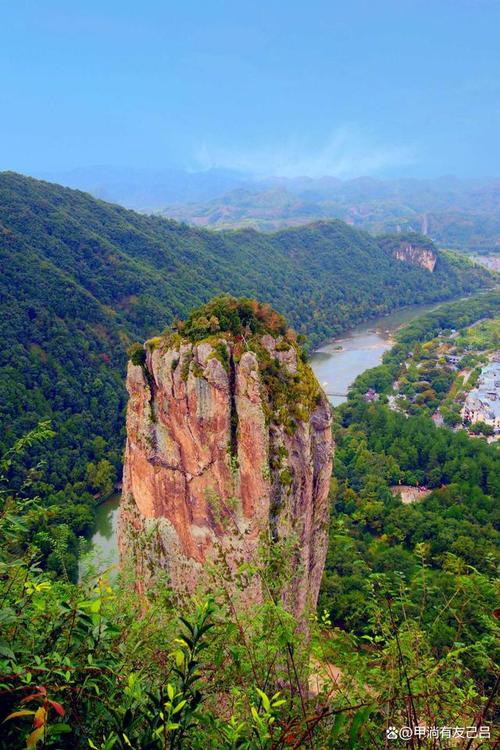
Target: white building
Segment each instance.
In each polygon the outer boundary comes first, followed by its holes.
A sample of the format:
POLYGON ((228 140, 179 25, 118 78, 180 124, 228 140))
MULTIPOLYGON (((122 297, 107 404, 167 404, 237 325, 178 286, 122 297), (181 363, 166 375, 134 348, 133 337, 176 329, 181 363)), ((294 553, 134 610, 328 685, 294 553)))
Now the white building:
POLYGON ((483 368, 479 377, 477 386, 468 395, 464 403, 461 414, 463 421, 473 423, 482 422, 492 427, 496 433, 500 433, 500 370, 499 353, 495 353, 491 362, 483 368))

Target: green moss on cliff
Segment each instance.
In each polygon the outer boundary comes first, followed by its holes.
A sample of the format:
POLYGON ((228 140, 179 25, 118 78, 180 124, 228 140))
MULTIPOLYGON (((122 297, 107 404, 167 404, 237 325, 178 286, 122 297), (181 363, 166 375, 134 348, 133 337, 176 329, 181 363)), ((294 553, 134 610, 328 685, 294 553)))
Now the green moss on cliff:
POLYGON ((204 376, 204 372, 203 368, 198 362, 194 361, 191 367, 191 371, 196 378, 203 378, 204 376))
POLYGON ((145 342, 145 346, 147 350, 152 352, 153 351, 157 349, 161 345, 163 341, 163 337, 153 337, 145 342))
POLYGON ((187 381, 189 375, 190 367, 193 358, 193 354, 191 350, 185 353, 183 363, 182 361, 181 377, 183 381, 187 381))
POLYGON ((264 405, 266 421, 284 425, 288 433, 294 433, 298 421, 306 421, 321 399, 321 390, 311 367, 302 360, 300 347, 294 342, 289 341, 286 349, 282 346, 280 351, 284 351, 293 347, 297 354, 297 373, 291 373, 277 358, 272 356, 259 339, 250 341, 249 347, 257 354, 261 376, 267 397, 267 401, 264 405))
POLYGON ((221 362, 227 372, 229 371, 229 367, 230 361, 229 353, 227 345, 219 339, 213 346, 214 350, 211 356, 221 362))

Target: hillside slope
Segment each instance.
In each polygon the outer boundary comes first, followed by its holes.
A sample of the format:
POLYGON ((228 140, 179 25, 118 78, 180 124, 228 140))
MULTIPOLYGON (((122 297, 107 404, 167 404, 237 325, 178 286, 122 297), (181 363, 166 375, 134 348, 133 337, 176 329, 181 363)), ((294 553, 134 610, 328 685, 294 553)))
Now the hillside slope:
POLYGON ((351 225, 375 234, 402 231, 423 232, 443 247, 472 252, 495 253, 500 249, 500 188, 498 180, 480 182, 449 179, 396 181, 361 179, 342 182, 325 178, 324 180, 282 181, 272 185, 257 185, 234 189, 223 195, 198 203, 175 203, 160 210, 162 215, 197 226, 216 229, 252 227, 260 231, 273 231, 283 227, 298 226, 317 220, 341 219, 351 225))
POLYGON ((58 508, 47 523, 68 523, 67 536, 71 542, 73 532, 87 533, 92 523, 93 495, 108 491, 120 472, 123 441, 124 373, 127 345, 163 330, 176 316, 187 317, 191 308, 222 292, 258 298, 271 304, 314 344, 371 315, 384 313, 404 304, 436 300, 471 291, 491 282, 488 273, 439 252, 434 273, 408 263, 395 261, 391 250, 365 233, 338 222, 323 222, 266 236, 251 230, 214 233, 143 215, 93 199, 85 194, 11 173, 1 173, 0 178, 0 293, 2 348, 0 355, 0 384, 3 396, 0 408, 0 450, 43 417, 51 418, 58 434, 51 450, 38 454, 47 464, 33 479, 32 486, 58 508))

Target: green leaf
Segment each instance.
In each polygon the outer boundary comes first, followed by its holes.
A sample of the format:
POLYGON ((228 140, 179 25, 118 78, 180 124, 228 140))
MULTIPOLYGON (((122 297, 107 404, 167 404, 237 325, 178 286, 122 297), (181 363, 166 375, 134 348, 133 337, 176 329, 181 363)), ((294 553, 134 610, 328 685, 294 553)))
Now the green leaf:
POLYGON ((185 698, 184 700, 180 701, 175 707, 172 712, 172 715, 174 715, 180 711, 184 706, 187 702, 187 701, 185 698))
POLYGON ((181 667, 184 662, 185 657, 184 652, 180 649, 175 650, 172 655, 175 657, 175 660, 177 667, 181 667))
POLYGON ((347 721, 347 717, 345 713, 340 713, 336 715, 328 743, 328 747, 333 750, 334 743, 337 739, 342 728, 347 721))
POLYGON ((350 737, 350 743, 351 747, 355 747, 357 740, 361 738, 364 734, 364 730, 362 728, 363 723, 365 722, 369 715, 371 710, 370 706, 363 708, 356 712, 353 718, 349 735, 350 737))
MULTIPOLYGON (((72 727, 65 723, 58 723, 56 724, 50 725, 49 730, 49 734, 57 734, 68 733, 72 731, 72 727)), ((89 743, 91 742, 89 739, 89 743)))
POLYGON ((0 655, 4 656, 11 659, 15 659, 15 655, 11 648, 7 645, 5 643, 1 643, 0 646, 0 655))
POLYGON ((267 713, 270 713, 271 709, 271 704, 269 699, 265 693, 258 688, 256 688, 256 691, 261 699, 262 704, 264 709, 267 713))

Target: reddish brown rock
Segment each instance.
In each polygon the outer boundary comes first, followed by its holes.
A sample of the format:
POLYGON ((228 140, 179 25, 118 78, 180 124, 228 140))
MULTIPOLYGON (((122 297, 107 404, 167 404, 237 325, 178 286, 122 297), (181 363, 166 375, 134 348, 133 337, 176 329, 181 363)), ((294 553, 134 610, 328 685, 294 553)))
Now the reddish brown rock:
MULTIPOLYGON (((326 554, 329 512, 328 497, 332 460, 331 414, 329 404, 308 365, 304 363, 292 336, 267 334, 237 335, 222 333, 196 343, 176 335, 147 346, 144 365, 129 363, 128 378, 127 440, 120 528, 120 546, 123 559, 130 554, 134 560, 138 587, 142 590, 158 567, 166 571, 175 590, 191 590, 202 581, 208 563, 222 553, 234 574, 241 563, 254 563, 262 540, 276 546, 289 542, 289 581, 277 592, 290 610, 299 616, 316 603, 326 554)), ((260 596, 261 578, 253 576, 246 593, 253 598, 260 596)))

